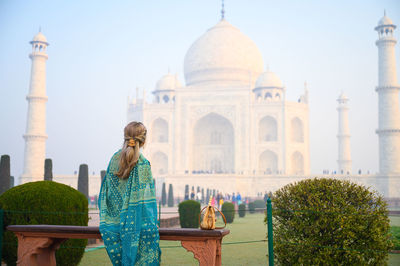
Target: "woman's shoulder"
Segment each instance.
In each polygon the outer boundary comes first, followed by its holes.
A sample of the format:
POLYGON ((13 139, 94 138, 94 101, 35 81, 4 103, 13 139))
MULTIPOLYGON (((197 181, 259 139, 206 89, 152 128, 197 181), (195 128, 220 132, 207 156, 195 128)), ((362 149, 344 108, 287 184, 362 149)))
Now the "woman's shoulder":
POLYGON ((113 154, 113 155, 110 160, 109 165, 109 171, 113 172, 113 174, 116 170, 117 171, 119 163, 120 153, 121 155, 121 149, 119 150, 113 154))
POLYGON ((141 152, 139 156, 138 164, 143 165, 150 165, 150 163, 141 152))

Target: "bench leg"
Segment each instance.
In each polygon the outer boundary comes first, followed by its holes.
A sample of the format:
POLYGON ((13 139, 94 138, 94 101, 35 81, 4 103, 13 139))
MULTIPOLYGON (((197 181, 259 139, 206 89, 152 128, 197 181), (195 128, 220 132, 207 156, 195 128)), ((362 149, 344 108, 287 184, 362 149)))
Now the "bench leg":
POLYGON ((211 239, 200 241, 189 240, 181 241, 181 245, 187 250, 193 252, 194 256, 199 262, 199 266, 215 266, 213 265, 220 266, 221 264, 221 240, 211 239))
POLYGON ((17 265, 23 266, 27 265, 32 266, 56 266, 55 252, 59 247, 66 239, 57 238, 37 237, 27 237, 17 233, 18 243, 18 256, 17 265))

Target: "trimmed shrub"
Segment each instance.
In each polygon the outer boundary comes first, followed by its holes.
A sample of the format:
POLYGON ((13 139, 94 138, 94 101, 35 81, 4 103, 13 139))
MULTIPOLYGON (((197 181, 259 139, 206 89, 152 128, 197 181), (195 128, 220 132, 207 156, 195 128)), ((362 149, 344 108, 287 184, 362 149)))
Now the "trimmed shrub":
POLYGON ((181 202, 178 206, 179 216, 181 228, 198 228, 199 226, 199 216, 201 208, 200 203, 196 201, 192 200, 188 200, 181 202))
MULTIPOLYGON (((41 224, 56 225, 72 225, 87 226, 88 222, 88 202, 85 196, 78 191, 66 185, 50 181, 37 181, 28 183, 11 188, 0 196, 0 208, 5 210, 4 215, 4 226, 11 225, 41 224)), ((85 248, 87 244, 87 239, 70 239, 63 243, 60 248, 56 252, 57 265, 78 265, 84 253, 85 248)), ((5 231, 3 237, 3 258, 7 265, 16 265, 17 255, 17 239, 13 233, 9 231, 5 231)))
POLYGON ((239 205, 238 208, 239 217, 245 217, 246 211, 246 205, 243 203, 239 205))
POLYGON ((383 198, 375 192, 370 192, 367 188, 350 182, 333 179, 316 179, 305 180, 286 186, 275 192, 273 203, 274 233, 274 249, 277 262, 282 265, 291 265, 295 264, 306 265, 383 265, 387 264, 388 252, 391 247, 391 243, 389 235, 389 222, 387 205, 383 198))
POLYGON ((234 204, 230 202, 224 202, 221 208, 221 211, 224 215, 226 219, 227 223, 232 223, 234 219, 235 213, 234 204))
POLYGON ((173 188, 172 184, 169 185, 168 196, 168 207, 173 207, 174 205, 174 201, 173 188))
POLYGON ((248 208, 250 213, 255 213, 255 203, 253 202, 249 202, 248 204, 248 208))
POLYGON ((162 193, 161 202, 162 206, 165 206, 167 202, 166 186, 166 185, 164 182, 162 185, 162 193))

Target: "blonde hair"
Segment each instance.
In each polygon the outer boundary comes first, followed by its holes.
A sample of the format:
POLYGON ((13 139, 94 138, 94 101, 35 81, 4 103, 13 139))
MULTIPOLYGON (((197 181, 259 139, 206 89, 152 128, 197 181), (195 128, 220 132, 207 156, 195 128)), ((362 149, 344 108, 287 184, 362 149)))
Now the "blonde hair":
POLYGON ((147 131, 144 125, 140 122, 130 122, 124 129, 124 140, 122 149, 120 154, 119 163, 119 169, 116 174, 120 179, 125 179, 129 177, 131 171, 134 167, 138 161, 140 154, 139 149, 145 144, 146 136, 147 131))

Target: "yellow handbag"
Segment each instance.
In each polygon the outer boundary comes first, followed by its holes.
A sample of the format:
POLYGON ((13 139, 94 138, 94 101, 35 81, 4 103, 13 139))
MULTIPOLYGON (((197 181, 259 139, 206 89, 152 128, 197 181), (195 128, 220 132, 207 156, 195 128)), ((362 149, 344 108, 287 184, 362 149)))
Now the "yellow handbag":
POLYGON ((210 204, 207 206, 203 207, 199 215, 200 228, 206 230, 221 229, 225 228, 226 224, 226 219, 222 212, 217 208, 210 204), (215 225, 216 221, 215 212, 215 208, 221 215, 224 221, 225 225, 222 227, 216 227, 215 225), (202 220, 200 223, 201 218, 201 214, 202 214, 205 209, 205 212, 202 220))

